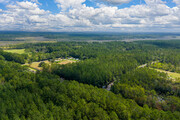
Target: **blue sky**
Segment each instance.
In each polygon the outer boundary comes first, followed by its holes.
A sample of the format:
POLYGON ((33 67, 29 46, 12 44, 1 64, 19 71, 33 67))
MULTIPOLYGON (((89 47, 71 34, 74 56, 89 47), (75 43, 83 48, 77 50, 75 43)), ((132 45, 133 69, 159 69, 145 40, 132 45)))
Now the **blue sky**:
POLYGON ((167 32, 176 32, 180 30, 180 0, 0 0, 0 30, 3 31, 11 30, 12 31, 71 31, 111 31, 122 32, 126 31, 131 32, 160 32, 158 31, 167 32))
MULTIPOLYGON (((60 11, 57 6, 57 5, 54 0, 39 0, 37 1, 43 5, 40 5, 40 8, 51 11, 52 13, 56 13, 60 12, 60 11)), ((116 5, 119 7, 117 8, 123 8, 130 7, 131 5, 146 4, 144 0, 133 0, 128 3, 125 3, 120 5, 116 5)), ((97 2, 90 0, 86 0, 84 3, 88 6, 93 7, 98 7, 96 6, 97 2)), ((168 6, 171 7, 173 7, 177 5, 172 1, 174 0, 163 0, 161 1, 165 1, 168 6)), ((0 8, 5 10, 6 9, 6 5, 10 3, 6 2, 1 2, 2 1, 0 0, 0 4, 0 8)), ((18 1, 20 2, 25 1, 27 0, 10 0, 10 2, 14 2, 18 1)), ((8 1, 6 0, 2 0, 3 1, 8 1)))

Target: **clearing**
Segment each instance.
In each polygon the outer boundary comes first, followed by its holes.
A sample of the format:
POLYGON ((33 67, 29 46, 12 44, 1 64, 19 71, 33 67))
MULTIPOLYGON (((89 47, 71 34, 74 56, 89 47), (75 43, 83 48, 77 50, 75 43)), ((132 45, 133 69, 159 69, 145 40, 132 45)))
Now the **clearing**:
POLYGON ((56 60, 56 63, 59 64, 64 65, 70 63, 74 63, 78 61, 78 60, 71 58, 67 59, 63 59, 59 58, 60 59, 56 60))
POLYGON ((11 49, 7 50, 3 50, 6 52, 15 53, 22 54, 26 53, 25 50, 26 49, 11 49))
MULTIPOLYGON (((167 71, 160 69, 148 67, 151 69, 157 70, 157 71, 166 73, 167 75, 168 73, 168 77, 169 76, 174 80, 177 82, 178 81, 180 81, 180 73, 178 73, 167 71)), ((138 68, 142 68, 147 66, 147 62, 146 64, 144 64, 138 67, 138 68)), ((156 63, 159 61, 155 61, 150 64, 156 63)))
POLYGON ((39 64, 42 62, 46 62, 44 63, 49 64, 51 63, 47 60, 43 61, 37 62, 34 62, 30 64, 27 63, 23 65, 25 65, 28 66, 33 69, 41 71, 42 69, 42 67, 39 67, 39 64))
MULTIPOLYGON (((54 63, 63 65, 76 62, 79 60, 73 58, 63 59, 61 58, 57 58, 54 63)), ((47 64, 51 64, 51 62, 47 60, 44 61, 34 62, 30 64, 27 63, 23 65, 25 65, 28 66, 33 69, 41 71, 43 68, 41 67, 39 67, 39 65, 41 62, 45 62, 47 64)))
POLYGON ((180 73, 177 73, 163 70, 155 68, 149 68, 152 69, 157 70, 157 71, 166 73, 172 78, 177 80, 180 79, 180 73))

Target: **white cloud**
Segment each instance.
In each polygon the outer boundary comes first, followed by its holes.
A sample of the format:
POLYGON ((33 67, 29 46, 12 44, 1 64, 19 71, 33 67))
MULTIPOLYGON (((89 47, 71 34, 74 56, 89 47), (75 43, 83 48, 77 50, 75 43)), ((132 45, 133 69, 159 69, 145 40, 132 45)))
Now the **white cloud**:
POLYGON ((152 5, 162 4, 167 3, 161 0, 143 0, 147 3, 145 4, 152 5))
POLYGON ((32 10, 38 7, 39 6, 35 3, 30 2, 26 1, 24 2, 17 2, 17 4, 18 4, 20 8, 25 9, 32 9, 32 10))
POLYGON ((31 0, 31 2, 35 2, 37 4, 42 5, 41 2, 40 4, 38 0, 31 0))
POLYGON ((172 1, 178 5, 180 5, 180 0, 174 0, 172 1))
POLYGON ((0 13, 1 12, 4 10, 0 9, 0 13))
POLYGON ((124 3, 128 3, 133 0, 95 0, 98 1, 110 4, 115 5, 119 5, 124 3))
POLYGON ((68 9, 69 8, 77 8, 82 6, 82 2, 83 3, 87 0, 55 0, 56 3, 58 3, 58 7, 59 7, 64 11, 68 9))
POLYGON ((43 23, 47 22, 47 19, 45 18, 40 18, 40 16, 36 15, 32 15, 34 16, 29 16, 29 18, 28 18, 30 22, 35 23, 43 23))
POLYGON ((7 3, 11 0, 0 0, 0 3, 7 3))
POLYGON ((166 3, 161 0, 145 0, 146 4, 138 5, 133 5, 129 7, 121 9, 115 6, 111 6, 101 5, 97 8, 89 7, 84 4, 85 0, 55 0, 60 7, 62 9, 60 13, 56 14, 52 14, 51 12, 40 9, 37 3, 25 1, 21 2, 17 2, 13 4, 7 5, 7 10, 3 10, 0 15, 0 30, 19 30, 42 31, 107 31, 151 31, 156 31, 167 30, 180 30, 180 7, 178 6, 171 8, 166 5, 166 3))
POLYGON ((32 14, 38 15, 42 15, 50 12, 48 11, 42 10, 38 8, 34 8, 36 9, 30 10, 28 11, 32 14))
POLYGON ((4 10, 2 15, 1 13, 0 16, 0 30, 17 30, 15 29, 22 30, 36 30, 38 25, 39 28, 37 29, 43 29, 39 26, 41 23, 43 27, 44 23, 45 23, 49 22, 47 20, 48 14, 51 12, 40 9, 36 3, 28 2, 29 1, 26 1, 22 2, 16 2, 16 4, 13 4, 7 5, 7 10, 4 10))

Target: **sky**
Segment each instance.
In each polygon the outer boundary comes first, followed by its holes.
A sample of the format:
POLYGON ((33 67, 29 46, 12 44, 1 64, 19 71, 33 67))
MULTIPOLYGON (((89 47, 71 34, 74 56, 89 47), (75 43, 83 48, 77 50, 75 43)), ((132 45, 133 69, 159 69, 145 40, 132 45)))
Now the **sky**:
POLYGON ((87 31, 96 32, 102 31, 109 32, 180 32, 180 0, 0 0, 0 31, 24 31, 41 32, 45 31, 54 32, 89 32, 87 31))

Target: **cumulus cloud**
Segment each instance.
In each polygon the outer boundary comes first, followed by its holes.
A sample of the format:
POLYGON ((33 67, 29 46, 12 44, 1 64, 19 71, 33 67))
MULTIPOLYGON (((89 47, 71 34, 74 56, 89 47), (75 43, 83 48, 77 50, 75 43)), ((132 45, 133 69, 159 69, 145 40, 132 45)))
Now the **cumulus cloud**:
POLYGON ((57 6, 58 4, 62 12, 54 14, 46 10, 40 9, 39 5, 35 2, 30 1, 17 2, 13 4, 7 5, 7 10, 3 10, 0 15, 0 30, 13 30, 46 31, 105 31, 158 31, 163 30, 166 28, 170 30, 180 29, 180 7, 178 6, 171 8, 166 5, 166 3, 161 0, 145 0, 146 4, 138 5, 133 5, 129 7, 120 9, 116 6, 110 6, 102 5, 96 8, 87 6, 84 4, 85 0, 56 0, 57 6))
POLYGON ((49 11, 41 10, 36 3, 28 2, 29 1, 26 1, 22 2, 16 2, 16 4, 7 5, 7 10, 5 10, 3 14, 0 14, 0 29, 3 30, 32 30, 36 28, 39 23, 46 23, 47 21, 47 17, 49 13, 49 11))
POLYGON ((174 0, 172 1, 178 5, 180 5, 180 0, 174 0))
POLYGON ((167 2, 160 0, 143 0, 147 3, 146 4, 150 5, 163 4, 167 2))
POLYGON ((133 0, 95 0, 101 2, 102 2, 113 5, 119 5, 124 3, 128 3, 133 0))
MULTIPOLYGON (((104 6, 96 9, 91 7, 84 7, 80 10, 76 9, 73 9, 69 11, 70 16, 73 16, 73 18, 79 19, 83 18, 88 19, 91 23, 96 25, 100 25, 119 26, 128 27, 133 26, 131 27, 138 26, 140 27, 148 25, 153 25, 153 23, 157 24, 159 22, 159 24, 161 24, 160 19, 164 17, 167 21, 169 20, 169 24, 171 19, 167 19, 168 17, 172 17, 173 9, 165 5, 164 2, 157 0, 158 1, 146 0, 147 4, 148 5, 141 5, 131 6, 130 8, 118 9, 118 7, 114 7, 104 6), (158 21, 156 17, 158 17, 159 21, 158 21), (159 4, 154 4, 157 3, 159 4), (152 5, 153 3, 153 7, 152 5)), ((166 22, 162 22, 163 25, 166 22)), ((177 20, 179 19, 174 19, 177 20)))
POLYGON ((32 10, 38 7, 39 6, 35 3, 32 3, 27 1, 25 2, 17 2, 17 4, 18 4, 20 8, 25 9, 32 9, 32 10))
POLYGON ((64 11, 68 9, 69 8, 77 8, 82 6, 82 2, 83 3, 87 0, 55 0, 56 3, 58 3, 58 7, 59 7, 64 11))
POLYGON ((40 4, 38 0, 31 0, 31 2, 34 2, 40 5, 42 5, 41 2, 40 4))
POLYGON ((33 16, 29 16, 28 20, 33 23, 43 23, 47 22, 47 19, 45 18, 40 18, 40 16, 36 15, 31 15, 33 16))
POLYGON ((11 0, 0 0, 0 3, 7 3, 11 0))
POLYGON ((0 13, 1 12, 4 10, 0 9, 0 13))

